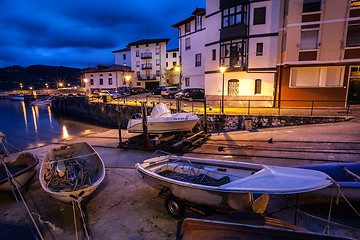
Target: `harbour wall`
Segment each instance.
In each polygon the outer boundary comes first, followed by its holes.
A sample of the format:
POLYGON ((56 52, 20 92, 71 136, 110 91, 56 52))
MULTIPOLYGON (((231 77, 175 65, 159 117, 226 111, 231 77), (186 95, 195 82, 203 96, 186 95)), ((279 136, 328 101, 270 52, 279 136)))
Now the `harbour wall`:
MULTIPOLYGON (((52 100, 51 110, 56 113, 99 122, 115 127, 118 127, 118 119, 120 119, 120 124, 121 128, 125 129, 129 118, 135 114, 140 113, 141 109, 141 106, 123 105, 99 102, 91 102, 87 101, 86 97, 63 97, 52 100)), ((256 115, 229 115, 207 114, 207 125, 210 132, 249 129, 249 122, 252 129, 284 126, 288 126, 309 124, 328 123, 345 121, 349 119, 345 117, 339 117, 299 116, 288 116, 284 115, 280 116, 256 115)), ((198 114, 201 119, 200 123, 204 124, 204 115, 198 114)), ((151 114, 152 107, 147 107, 148 114, 151 114)))

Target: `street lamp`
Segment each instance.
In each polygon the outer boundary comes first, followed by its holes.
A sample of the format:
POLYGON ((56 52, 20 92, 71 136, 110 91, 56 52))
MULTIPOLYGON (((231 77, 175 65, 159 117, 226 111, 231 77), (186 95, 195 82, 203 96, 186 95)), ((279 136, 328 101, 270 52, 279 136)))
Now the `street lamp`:
POLYGON ((59 87, 63 87, 63 83, 60 82, 59 85, 59 87))
POLYGON ((129 81, 129 88, 130 86, 130 82, 131 78, 128 74, 126 77, 125 75, 125 79, 128 83, 129 81))
POLYGON ((223 74, 222 89, 222 94, 221 109, 221 113, 224 114, 224 73, 226 70, 228 68, 223 66, 219 68, 220 72, 223 74))
POLYGON ((180 75, 181 68, 178 66, 177 66, 173 69, 177 72, 179 72, 179 86, 181 89, 181 73, 180 75))
POLYGON ((45 83, 46 88, 48 89, 49 86, 48 83, 45 83))

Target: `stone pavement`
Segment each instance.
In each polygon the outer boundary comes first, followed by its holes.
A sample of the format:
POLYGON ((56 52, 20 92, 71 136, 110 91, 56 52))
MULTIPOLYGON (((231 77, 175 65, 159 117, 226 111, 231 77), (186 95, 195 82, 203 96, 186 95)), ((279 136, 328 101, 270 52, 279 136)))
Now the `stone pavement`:
MULTIPOLYGON (((49 149, 53 148, 65 143, 85 141, 93 146, 105 162, 106 170, 106 179, 88 199, 84 200, 82 206, 86 213, 87 223, 92 239, 176 239, 177 228, 180 221, 171 217, 164 208, 164 200, 156 196, 161 187, 143 179, 135 171, 135 164, 151 157, 153 153, 144 151, 118 149, 118 131, 113 129, 100 133, 57 142, 41 147, 29 150, 42 160, 49 149)), ((310 125, 228 132, 212 133, 211 140, 202 146, 184 155, 207 158, 215 158, 238 161, 247 161, 271 165, 290 166, 340 160, 359 161, 360 131, 360 121, 356 118, 349 121, 338 123, 310 125), (219 151, 219 146, 224 146, 224 151, 219 151), (245 147, 250 145, 254 146, 251 150, 245 147), (272 137, 272 143, 268 142, 272 137)), ((72 206, 58 201, 49 197, 42 189, 38 180, 38 176, 35 176, 23 194, 41 232, 45 239, 76 239, 72 206)), ((0 239, 34 239, 23 217, 24 210, 19 208, 11 193, 0 193, 0 239)), ((333 207, 332 220, 360 229, 360 218, 353 213, 345 203, 333 207)), ((317 199, 307 194, 301 194, 300 198, 302 202, 310 202, 310 205, 306 205, 301 209, 323 218, 327 218, 329 204, 329 200, 317 199)), ((267 212, 271 212, 294 203, 294 196, 271 196, 267 212)), ((345 236, 360 240, 360 232, 340 226, 330 226, 330 234, 345 236)), ((292 223, 294 216, 294 208, 273 215, 278 218, 292 223)), ((309 230, 321 233, 326 225, 320 221, 309 219, 309 230)), ((80 239, 85 239, 81 224, 79 212, 76 212, 77 228, 80 239)), ((202 217, 198 214, 187 210, 185 217, 202 217)), ((301 215, 299 224, 305 228, 307 219, 301 215)), ((355 203, 355 206, 359 212, 360 203, 355 203)), ((125 138, 131 136, 122 132, 125 138)))

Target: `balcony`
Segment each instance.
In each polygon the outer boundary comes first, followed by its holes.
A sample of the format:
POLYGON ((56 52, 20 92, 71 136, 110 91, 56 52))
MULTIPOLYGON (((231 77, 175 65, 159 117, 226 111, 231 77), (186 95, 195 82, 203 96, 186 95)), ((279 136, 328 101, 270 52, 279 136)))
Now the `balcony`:
POLYGON ((246 37, 247 35, 247 30, 248 26, 245 24, 237 24, 239 25, 235 25, 220 29, 220 40, 222 41, 226 41, 236 39, 241 39, 246 37))
POLYGON ((156 80, 156 75, 154 74, 150 74, 148 75, 144 74, 140 75, 141 74, 137 75, 137 79, 140 80, 156 80))
POLYGON ((141 59, 151 59, 152 57, 152 53, 150 52, 144 52, 146 53, 141 53, 141 59))
POLYGON ((141 67, 143 70, 152 69, 152 63, 148 63, 144 64, 141 64, 141 67))

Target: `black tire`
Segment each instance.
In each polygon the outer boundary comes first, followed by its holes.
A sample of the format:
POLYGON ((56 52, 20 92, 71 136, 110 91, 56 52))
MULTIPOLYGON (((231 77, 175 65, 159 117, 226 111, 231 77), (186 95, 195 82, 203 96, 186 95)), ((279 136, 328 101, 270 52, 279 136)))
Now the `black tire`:
POLYGON ((185 211, 185 206, 183 202, 181 200, 177 199, 173 196, 170 196, 166 198, 165 203, 165 207, 168 212, 172 217, 176 218, 180 218, 184 215, 185 211))

